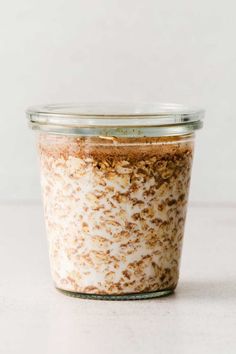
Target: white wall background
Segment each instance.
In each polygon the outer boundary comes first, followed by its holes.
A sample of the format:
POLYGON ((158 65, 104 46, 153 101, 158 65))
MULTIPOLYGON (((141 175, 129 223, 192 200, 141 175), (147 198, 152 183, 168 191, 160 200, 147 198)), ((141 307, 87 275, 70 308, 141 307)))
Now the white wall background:
POLYGON ((18 0, 0 1, 0 86, 1 118, 0 141, 0 200, 38 199, 40 196, 37 164, 33 133, 27 129, 24 111, 26 107, 32 104, 79 101, 136 101, 168 101, 198 105, 205 107, 207 111, 205 127, 198 135, 192 183, 191 200, 198 202, 236 202, 236 107, 235 103, 236 55, 235 39, 236 27, 235 13, 236 5, 234 0, 219 1, 211 0, 180 0, 176 1, 164 0, 18 0))

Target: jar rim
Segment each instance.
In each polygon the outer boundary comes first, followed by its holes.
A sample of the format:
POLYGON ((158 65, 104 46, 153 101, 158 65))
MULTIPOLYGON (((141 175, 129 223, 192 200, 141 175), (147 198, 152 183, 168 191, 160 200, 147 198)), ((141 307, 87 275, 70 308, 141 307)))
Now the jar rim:
POLYGON ((76 133, 77 129, 102 128, 124 128, 128 129, 141 128, 158 128, 171 130, 171 126, 175 128, 178 126, 185 127, 188 131, 192 131, 201 128, 204 115, 204 110, 196 107, 187 106, 182 104, 170 103, 128 103, 124 102, 106 103, 102 102, 98 103, 83 103, 53 104, 29 107, 26 112, 31 129, 62 133, 63 131, 76 133))

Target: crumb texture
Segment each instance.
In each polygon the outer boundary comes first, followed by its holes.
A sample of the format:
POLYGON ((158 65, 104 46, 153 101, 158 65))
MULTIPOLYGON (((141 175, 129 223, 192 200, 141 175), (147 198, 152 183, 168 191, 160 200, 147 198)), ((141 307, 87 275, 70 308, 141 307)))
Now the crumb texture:
POLYGON ((173 138, 123 138, 92 137, 82 138, 41 134, 38 141, 41 165, 41 177, 52 274, 56 287, 69 291, 96 294, 123 294, 154 291, 175 288, 178 280, 180 258, 186 212, 193 151, 193 136, 173 138))

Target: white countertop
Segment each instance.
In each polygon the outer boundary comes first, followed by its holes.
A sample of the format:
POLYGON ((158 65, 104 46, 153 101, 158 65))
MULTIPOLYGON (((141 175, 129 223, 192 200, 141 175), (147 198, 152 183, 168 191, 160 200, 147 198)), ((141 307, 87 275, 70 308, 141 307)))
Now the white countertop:
POLYGON ((0 354, 7 354, 109 354, 142 354, 170 354, 174 353, 209 354, 213 353, 236 354, 236 206, 191 206, 189 210, 183 252, 180 282, 175 294, 169 297, 151 300, 115 302, 71 298, 57 292, 53 287, 50 276, 41 205, 29 204, 0 204, 1 221, 0 226, 0 354))

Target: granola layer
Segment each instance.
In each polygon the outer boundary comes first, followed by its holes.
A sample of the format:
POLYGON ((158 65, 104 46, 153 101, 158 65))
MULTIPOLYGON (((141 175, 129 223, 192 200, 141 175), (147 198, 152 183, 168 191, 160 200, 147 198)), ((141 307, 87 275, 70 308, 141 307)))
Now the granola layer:
POLYGON ((42 185, 47 233, 48 234, 51 268, 54 281, 58 288, 69 291, 96 294, 122 294, 155 291, 175 288, 178 280, 180 258, 185 219, 193 151, 193 143, 192 136, 172 138, 133 138, 91 137, 83 138, 42 134, 39 138, 39 148, 41 160, 42 185))

